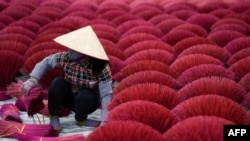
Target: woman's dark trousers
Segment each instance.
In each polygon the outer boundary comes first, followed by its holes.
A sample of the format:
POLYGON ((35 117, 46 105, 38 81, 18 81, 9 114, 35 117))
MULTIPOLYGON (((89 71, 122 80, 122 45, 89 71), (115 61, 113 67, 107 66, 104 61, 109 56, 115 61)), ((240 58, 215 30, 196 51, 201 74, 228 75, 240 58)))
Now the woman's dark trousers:
POLYGON ((49 89, 48 104, 49 112, 51 116, 59 116, 60 105, 61 106, 71 110, 76 113, 75 114, 75 120, 78 121, 82 121, 86 119, 88 115, 89 114, 95 111, 99 106, 100 105, 98 91, 97 89, 89 89, 87 88, 80 91, 76 93, 73 93, 71 89, 71 84, 67 80, 62 77, 57 77, 57 78, 53 80, 51 84, 49 89))

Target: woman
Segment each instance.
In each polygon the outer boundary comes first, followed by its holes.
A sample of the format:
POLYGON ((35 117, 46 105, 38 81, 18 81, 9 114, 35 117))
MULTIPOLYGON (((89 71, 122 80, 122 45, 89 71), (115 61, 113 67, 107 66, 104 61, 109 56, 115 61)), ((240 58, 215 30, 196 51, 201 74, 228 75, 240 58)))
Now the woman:
POLYGON ((58 77, 52 81, 48 93, 48 105, 50 116, 50 125, 56 130, 60 131, 61 127, 58 115, 59 115, 59 107, 62 106, 72 110, 75 112, 75 118, 77 125, 81 125, 96 124, 96 122, 92 123, 87 123, 91 121, 87 119, 87 115, 95 111, 101 104, 101 124, 106 122, 107 109, 107 105, 110 101, 112 97, 112 89, 111 72, 110 67, 108 61, 109 60, 101 44, 91 26, 87 26, 82 28, 60 36, 54 39, 54 41, 70 49, 69 51, 60 53, 53 54, 45 58, 40 62, 36 64, 36 65, 30 74, 30 79, 29 79, 23 83, 22 89, 27 93, 30 89, 39 85, 39 81, 46 72, 50 69, 57 67, 63 67, 65 73, 65 77, 58 77))

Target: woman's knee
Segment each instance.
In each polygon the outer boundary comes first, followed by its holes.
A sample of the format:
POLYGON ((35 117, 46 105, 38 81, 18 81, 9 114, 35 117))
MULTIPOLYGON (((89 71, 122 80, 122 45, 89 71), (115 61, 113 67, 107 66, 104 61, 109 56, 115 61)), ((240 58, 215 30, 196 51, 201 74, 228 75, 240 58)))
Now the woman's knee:
POLYGON ((51 82, 51 86, 56 85, 65 85, 67 83, 65 79, 62 77, 57 77, 51 82))
POLYGON ((71 92, 71 86, 69 82, 62 77, 56 77, 51 83, 50 87, 49 88, 49 93, 59 93, 57 92, 63 93, 61 92, 65 93, 67 92, 67 93, 71 92))
POLYGON ((71 85, 67 80, 62 77, 57 77, 51 82, 50 89, 58 88, 63 89, 70 89, 71 85))
POLYGON ((96 95, 92 92, 91 91, 86 89, 87 90, 83 90, 77 94, 76 94, 75 98, 75 102, 79 102, 90 103, 94 103, 98 101, 96 100, 98 100, 96 95))
POLYGON ((98 98, 95 94, 90 91, 86 90, 88 91, 81 91, 80 93, 76 94, 76 96, 74 98, 74 111, 78 116, 80 115, 85 116, 95 111, 99 106, 99 102, 98 98))

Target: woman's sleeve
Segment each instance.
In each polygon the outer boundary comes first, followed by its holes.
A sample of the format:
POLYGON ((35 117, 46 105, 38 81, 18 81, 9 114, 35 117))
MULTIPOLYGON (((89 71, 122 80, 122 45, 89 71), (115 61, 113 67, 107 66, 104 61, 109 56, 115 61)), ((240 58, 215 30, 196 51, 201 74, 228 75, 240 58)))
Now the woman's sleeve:
POLYGON ((108 111, 107 107, 111 100, 113 96, 113 92, 112 87, 113 89, 112 85, 111 70, 109 65, 107 65, 104 70, 103 70, 101 75, 99 77, 99 91, 100 95, 101 109, 101 120, 102 122, 106 122, 107 121, 107 117, 106 117, 108 113, 108 111))
POLYGON ((101 103, 101 122, 105 122, 107 121, 107 117, 106 117, 108 113, 108 111, 107 107, 112 98, 113 94, 112 85, 112 81, 110 80, 108 81, 103 81, 99 82, 100 99, 101 103))
POLYGON ((35 77, 36 79, 40 80, 45 73, 49 70, 54 68, 60 65, 60 61, 59 63, 57 60, 58 55, 61 55, 59 54, 53 54, 51 55, 46 57, 41 61, 37 63, 30 74, 31 77, 35 77))

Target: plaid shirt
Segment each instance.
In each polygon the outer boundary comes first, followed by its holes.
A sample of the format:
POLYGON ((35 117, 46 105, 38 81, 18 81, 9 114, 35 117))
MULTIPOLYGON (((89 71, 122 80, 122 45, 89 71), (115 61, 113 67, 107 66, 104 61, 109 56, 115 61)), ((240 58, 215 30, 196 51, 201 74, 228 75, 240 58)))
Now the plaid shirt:
POLYGON ((94 76, 89 63, 88 60, 84 60, 80 62, 70 62, 69 58, 67 54, 68 53, 58 53, 56 56, 56 61, 60 66, 64 67, 65 76, 65 80, 66 79, 71 82, 72 86, 72 89, 76 91, 85 88, 92 88, 97 86, 99 80, 100 81, 107 81, 111 80, 111 72, 110 67, 108 64, 102 71, 102 73, 97 76, 94 76))

